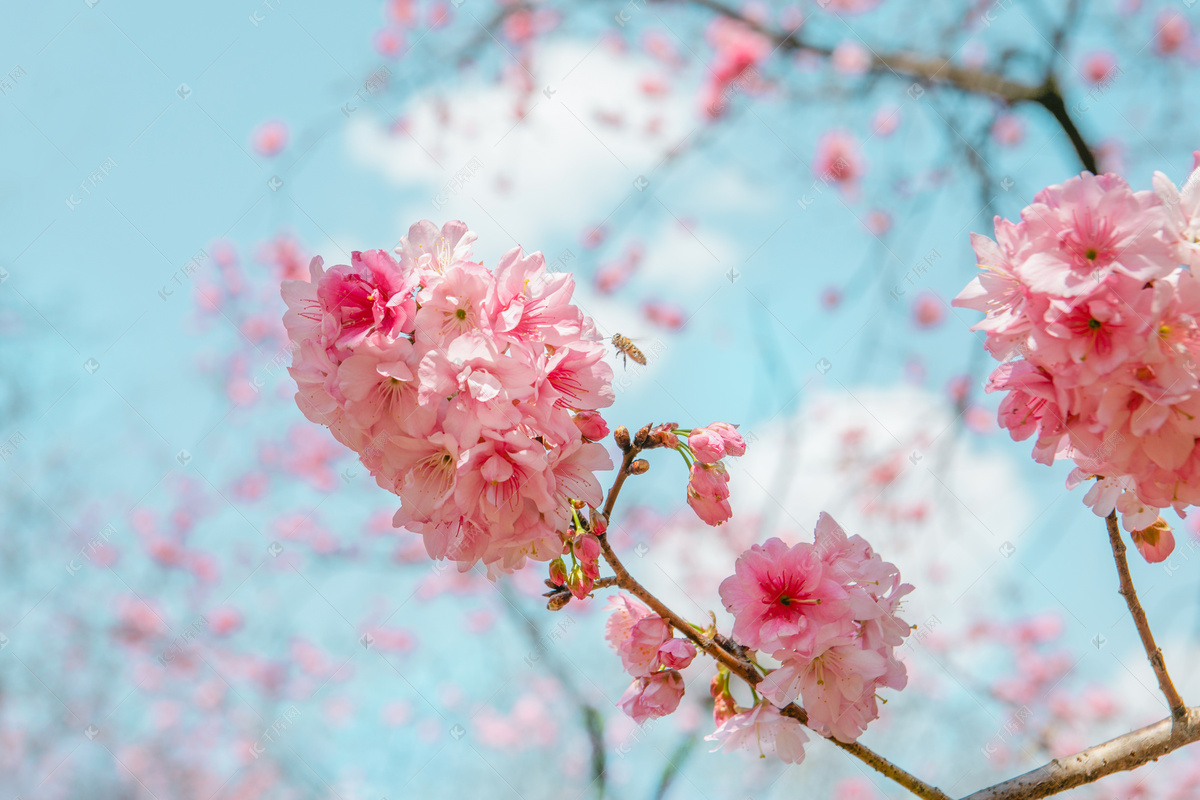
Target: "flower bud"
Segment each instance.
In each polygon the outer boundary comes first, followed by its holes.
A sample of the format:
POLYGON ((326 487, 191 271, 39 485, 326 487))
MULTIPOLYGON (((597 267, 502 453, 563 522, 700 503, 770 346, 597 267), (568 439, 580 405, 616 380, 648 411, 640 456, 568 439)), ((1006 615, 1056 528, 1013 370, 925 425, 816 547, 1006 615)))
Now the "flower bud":
POLYGON ((714 700, 713 716, 715 726, 720 727, 724 722, 737 713, 737 705, 732 696, 728 691, 726 679, 719 673, 712 678, 710 685, 710 694, 714 700))
POLYGON ((629 451, 631 444, 629 431, 626 426, 622 425, 616 428, 614 432, 614 438, 619 448, 623 451, 629 451))
POLYGON ((677 423, 666 423, 653 429, 650 434, 647 445, 648 448, 661 447, 678 448, 679 444, 678 437, 674 432, 679 427, 677 423))
POLYGON ((590 518, 590 531, 598 536, 604 535, 607 531, 607 520, 603 514, 593 509, 590 518))
POLYGON ((681 638, 672 638, 660 646, 658 650, 658 660, 665 667, 673 669, 682 669, 687 667, 696 656, 696 647, 691 641, 681 638))
POLYGON ((746 445, 745 441, 738 431, 736 426, 723 422, 715 422, 708 426, 709 430, 717 432, 723 440, 725 454, 729 456, 740 457, 746 452, 746 445))
POLYGON ((1152 525, 1145 529, 1132 531, 1131 536, 1132 540, 1143 557, 1148 563, 1158 563, 1165 560, 1173 552, 1175 545, 1175 540, 1170 526, 1165 519, 1159 516, 1152 525))
POLYGON ((567 583, 567 572, 565 564, 561 558, 556 558, 549 562, 549 572, 550 580, 557 586, 561 586, 567 583))
POLYGON ((634 444, 639 447, 643 447, 647 444, 651 428, 651 425, 647 424, 638 431, 634 438, 634 444))
POLYGON ((597 536, 589 533, 581 536, 575 541, 575 553, 580 560, 594 562, 599 559, 601 552, 601 547, 597 536))
POLYGON ((635 475, 640 475, 646 473, 649 469, 650 465, 648 461, 644 459, 635 459, 630 466, 630 474, 635 475))
POLYGON ((580 411, 574 415, 573 420, 583 437, 591 441, 599 441, 609 434, 609 429, 607 423, 599 413, 594 411, 580 411))
POLYGON ((577 566, 569 573, 567 580, 567 584, 573 596, 577 599, 582 599, 588 595, 592 590, 594 586, 594 580, 583 573, 582 569, 577 566))
POLYGON ((712 526, 717 526, 730 519, 733 511, 729 502, 728 475, 722 463, 704 464, 698 462, 693 465, 686 492, 687 502, 704 522, 712 526))
POLYGON ((724 439, 719 432, 708 428, 697 428, 692 431, 688 438, 688 443, 696 458, 700 463, 711 464, 720 461, 725 455, 724 439))

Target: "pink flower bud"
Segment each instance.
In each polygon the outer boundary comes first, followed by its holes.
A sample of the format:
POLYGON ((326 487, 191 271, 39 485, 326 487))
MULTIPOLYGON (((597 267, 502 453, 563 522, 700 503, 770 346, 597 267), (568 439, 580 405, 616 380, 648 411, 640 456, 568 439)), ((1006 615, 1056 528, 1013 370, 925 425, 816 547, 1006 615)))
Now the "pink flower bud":
POLYGON ((1175 541, 1170 525, 1160 516, 1150 527, 1132 532, 1131 536, 1142 557, 1149 563, 1158 563, 1163 561, 1174 551, 1175 541))
POLYGON ((689 494, 693 491, 700 496, 724 499, 729 497, 728 481, 729 477, 724 465, 719 463, 709 465, 697 463, 693 465, 689 481, 689 494))
POLYGON ((579 411, 573 418, 574 423, 579 429, 583 437, 592 441, 600 441, 608 435, 609 429, 606 422, 598 412, 592 411, 579 411))
POLYGON ((696 656, 696 647, 691 641, 681 638, 672 638, 661 645, 658 651, 658 660, 665 667, 672 669, 685 669, 696 656))
POLYGON ((719 728, 729 719, 738 713, 738 707, 733 697, 728 694, 720 694, 714 700, 713 717, 715 726, 719 728))
POLYGON ((580 561, 596 563, 600 557, 601 551, 600 543, 597 536, 589 533, 578 537, 575 543, 575 552, 580 561))
POLYGON ((580 535, 573 543, 573 550, 580 563, 580 567, 585 577, 594 580, 600 577, 599 560, 601 550, 599 539, 594 535, 589 533, 580 535))
POLYGON ((745 454, 746 444, 743 438, 737 430, 737 426, 722 422, 715 422, 708 426, 709 430, 716 431, 721 437, 724 444, 725 455, 739 457, 745 454))
POLYGON ((588 595, 592 590, 594 586, 594 580, 586 575, 581 568, 577 566, 570 573, 567 580, 567 584, 573 596, 577 599, 582 599, 588 595))
POLYGON ((727 499, 719 499, 711 496, 707 497, 696 495, 689 489, 687 499, 688 503, 702 521, 711 526, 718 526, 732 518, 732 508, 727 499))
POLYGON ((723 458, 725 454, 724 440, 719 432, 706 428, 697 428, 688 436, 688 443, 699 462, 707 464, 715 463, 723 458))
POLYGON ((600 512, 593 510, 590 517, 590 523, 591 531, 598 536, 606 534, 607 528, 607 519, 600 512))
POLYGON ((662 446, 674 449, 678 448, 679 444, 678 437, 674 432, 679 427, 677 423, 666 423, 653 429, 650 436, 650 442, 651 446, 662 446))
POLYGON ((561 558, 555 558, 549 564, 549 577, 552 582, 560 586, 566 584, 567 580, 567 573, 565 565, 561 558))

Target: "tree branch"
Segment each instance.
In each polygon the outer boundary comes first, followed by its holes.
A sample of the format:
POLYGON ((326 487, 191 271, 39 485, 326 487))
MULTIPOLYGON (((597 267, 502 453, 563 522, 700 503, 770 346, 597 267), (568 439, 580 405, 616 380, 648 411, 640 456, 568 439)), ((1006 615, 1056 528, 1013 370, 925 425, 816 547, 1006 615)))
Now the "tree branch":
POLYGON ((1185 720, 1188 712, 1184 702, 1175 687, 1167 671, 1161 649, 1156 644, 1144 611, 1137 596, 1128 567, 1125 545, 1118 527, 1116 512, 1112 511, 1106 519, 1111 546, 1116 564, 1120 585, 1119 592, 1125 600, 1134 621, 1148 659, 1154 671, 1160 688, 1168 703, 1173 719, 1181 722, 1185 720))
POLYGON ((1134 769, 1200 739, 1200 708, 1186 709, 1183 719, 1166 718, 1154 724, 1129 733, 1065 758, 1058 759, 1025 774, 971 794, 963 800, 1036 800, 1087 784, 1114 773, 1134 769))
MULTIPOLYGON (((1058 83, 1051 72, 1039 87, 1011 80, 999 74, 960 66, 944 58, 932 58, 904 52, 898 53, 872 53, 871 71, 889 73, 920 83, 945 85, 968 93, 990 96, 1009 104, 1034 103, 1049 112, 1067 135, 1084 169, 1096 174, 1098 169, 1095 155, 1083 137, 1069 113, 1058 83)), ((772 40, 779 48, 806 52, 825 57, 832 56, 832 49, 805 42, 796 34, 771 29, 716 0, 688 0, 692 3, 737 21, 772 40)))

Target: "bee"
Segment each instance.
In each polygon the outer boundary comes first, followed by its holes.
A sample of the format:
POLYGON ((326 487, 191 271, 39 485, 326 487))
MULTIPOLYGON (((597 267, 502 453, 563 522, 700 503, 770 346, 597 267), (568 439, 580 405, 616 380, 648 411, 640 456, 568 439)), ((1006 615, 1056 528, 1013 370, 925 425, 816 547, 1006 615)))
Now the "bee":
POLYGON ((612 344, 617 351, 622 357, 626 368, 629 358, 639 364, 645 366, 647 362, 645 355, 633 343, 629 338, 617 333, 612 336, 612 344))

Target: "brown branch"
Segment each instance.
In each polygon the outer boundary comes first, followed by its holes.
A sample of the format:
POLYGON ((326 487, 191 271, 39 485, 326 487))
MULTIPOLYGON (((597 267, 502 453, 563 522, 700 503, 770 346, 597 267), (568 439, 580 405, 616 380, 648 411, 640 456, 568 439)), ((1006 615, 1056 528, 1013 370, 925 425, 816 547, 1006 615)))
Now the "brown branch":
MULTIPOLYGON (((944 58, 933 58, 902 52, 900 53, 872 53, 871 71, 878 73, 891 73, 918 83, 939 84, 969 93, 994 97, 1009 105, 1028 103, 1039 105, 1049 112, 1067 135, 1084 169, 1096 174, 1098 169, 1095 155, 1083 137, 1068 111, 1064 97, 1053 74, 1048 74, 1044 82, 1037 86, 1011 80, 999 74, 960 66, 944 58)), ((689 0, 694 4, 739 22, 772 40, 781 48, 810 53, 825 57, 832 55, 832 49, 804 42, 796 32, 788 33, 772 29, 715 0, 689 0)))
POLYGON ((1133 619, 1148 659, 1154 671, 1160 688, 1168 703, 1173 719, 1182 722, 1187 716, 1188 712, 1184 702, 1175 687, 1168 673, 1161 649, 1156 644, 1144 611, 1137 596, 1129 570, 1126 555, 1126 549, 1118 525, 1116 512, 1112 511, 1106 519, 1111 546, 1116 564, 1120 585, 1119 592, 1125 600, 1133 619))
MULTIPOLYGON (((619 586, 637 597, 702 650, 752 686, 763 679, 754 666, 740 654, 731 652, 737 646, 718 633, 709 638, 667 606, 637 581, 624 566, 608 542, 606 532, 598 536, 604 557, 613 570, 619 586)), ((925 800, 951 800, 943 792, 917 778, 861 744, 843 742, 830 738, 830 742, 853 755, 874 769, 925 800)), ((625 452, 618 474, 608 495, 604 510, 606 521, 613 510, 617 497, 632 464, 641 450, 638 441, 644 441, 645 428, 625 452)), ((804 709, 792 702, 779 711, 807 725, 808 717, 804 709)))
POLYGON ((1200 708, 1186 709, 1183 719, 1168 718, 1068 757, 1055 760, 1025 774, 971 794, 963 800, 1036 800, 1096 781, 1104 776, 1134 769, 1200 739, 1200 708))

